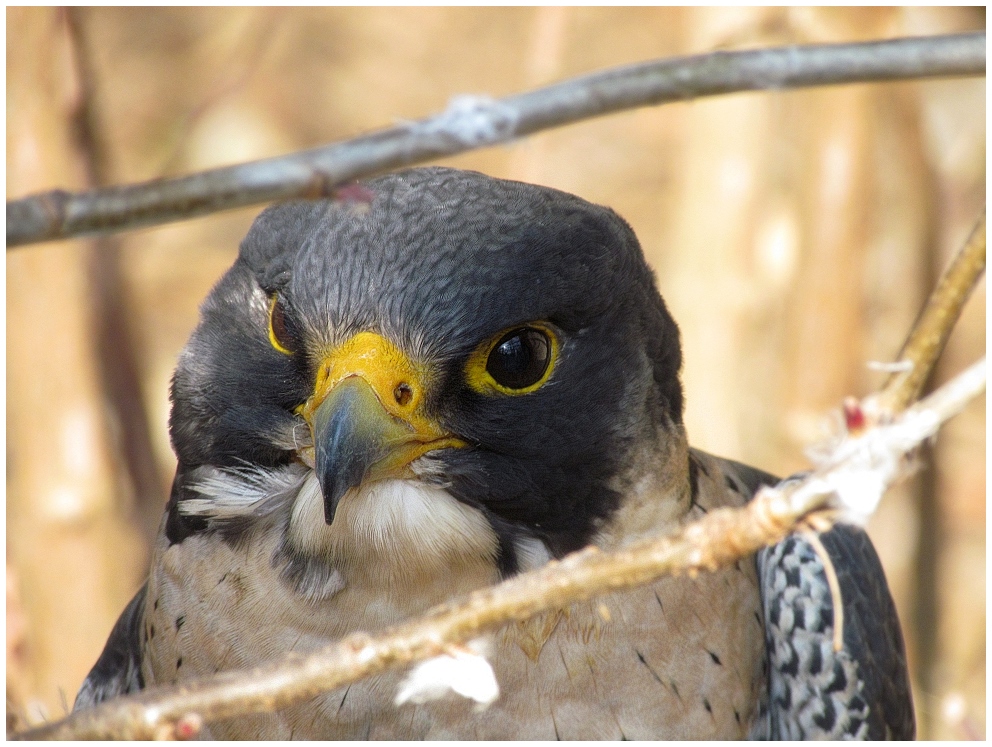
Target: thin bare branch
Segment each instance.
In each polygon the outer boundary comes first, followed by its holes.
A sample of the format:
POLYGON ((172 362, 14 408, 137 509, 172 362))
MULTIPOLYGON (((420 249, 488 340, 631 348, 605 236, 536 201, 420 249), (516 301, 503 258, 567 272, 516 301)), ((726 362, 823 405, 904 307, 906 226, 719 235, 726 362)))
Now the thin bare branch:
POLYGON ((538 569, 437 608, 421 618, 404 623, 374 636, 356 633, 306 658, 296 655, 247 672, 229 672, 178 687, 158 688, 115 700, 22 735, 26 738, 145 739, 194 733, 203 722, 278 709, 363 678, 444 653, 451 646, 500 627, 595 596, 648 583, 664 575, 707 571, 726 566, 784 538, 814 511, 847 512, 860 505, 865 481, 881 491, 899 477, 901 458, 986 388, 984 359, 888 424, 880 425, 842 443, 835 458, 803 480, 763 489, 749 505, 739 509, 717 509, 673 535, 640 541, 610 554, 590 547, 538 569))
POLYGON ((357 178, 511 140, 535 132, 627 109, 741 91, 792 88, 944 76, 983 75, 985 71, 985 32, 850 44, 796 46, 739 52, 723 52, 648 62, 599 72, 500 100, 476 95, 455 98, 443 114, 308 151, 189 175, 76 194, 58 190, 7 202, 7 249, 29 243, 176 221, 223 210, 287 198, 332 196, 336 186, 357 178))
POLYGON ((919 396, 937 361, 966 302, 986 268, 986 217, 984 212, 966 242, 942 276, 904 344, 895 364, 900 367, 889 379, 881 392, 866 403, 866 409, 871 415, 884 418, 903 409, 919 396))

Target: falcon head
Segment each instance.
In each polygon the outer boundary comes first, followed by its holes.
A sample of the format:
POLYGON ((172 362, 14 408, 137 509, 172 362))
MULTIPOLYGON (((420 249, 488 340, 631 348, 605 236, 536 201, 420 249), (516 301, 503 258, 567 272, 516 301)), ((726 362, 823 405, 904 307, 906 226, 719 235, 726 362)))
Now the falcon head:
POLYGON ((521 548, 537 540, 555 557, 583 546, 617 509, 628 487, 657 468, 667 443, 683 442, 679 337, 632 231, 616 213, 560 191, 444 167, 394 173, 366 182, 368 198, 358 201, 297 201, 276 205, 261 213, 242 244, 239 257, 202 305, 200 323, 183 352, 173 381, 170 431, 179 464, 165 531, 172 544, 199 532, 218 532, 235 541, 268 521, 286 533, 287 552, 315 556, 345 552, 339 532, 351 532, 350 545, 388 554, 390 537, 406 530, 410 542, 434 546, 482 524, 494 540, 484 546, 503 575, 519 569, 521 548))

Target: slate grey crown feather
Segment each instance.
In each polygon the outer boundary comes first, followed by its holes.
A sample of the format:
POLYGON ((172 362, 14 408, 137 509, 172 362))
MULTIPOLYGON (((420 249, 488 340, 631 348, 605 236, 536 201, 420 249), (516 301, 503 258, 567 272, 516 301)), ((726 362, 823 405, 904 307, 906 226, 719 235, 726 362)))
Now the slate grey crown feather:
MULTIPOLYGON (((76 699, 76 710, 127 692, 257 665, 291 650, 309 652, 353 630, 379 630, 446 600, 589 545, 615 549, 643 535, 671 531, 717 507, 741 505, 775 477, 689 448, 682 422, 680 337, 631 228, 613 212, 556 190, 451 169, 428 168, 390 174, 367 182, 368 202, 300 201, 273 206, 257 218, 234 265, 211 292, 173 378, 170 430, 179 465, 146 584, 125 611, 76 699)), ((821 536, 840 581, 844 608, 844 649, 833 650, 833 604, 821 558, 798 536, 735 566, 694 579, 668 579, 595 601, 611 610, 610 623, 589 603, 512 627, 486 639, 502 696, 482 713, 457 698, 393 706, 402 672, 337 690, 275 713, 210 724, 205 735, 226 738, 851 738, 913 737, 914 723, 901 633, 880 564, 863 531, 841 526, 821 536)))

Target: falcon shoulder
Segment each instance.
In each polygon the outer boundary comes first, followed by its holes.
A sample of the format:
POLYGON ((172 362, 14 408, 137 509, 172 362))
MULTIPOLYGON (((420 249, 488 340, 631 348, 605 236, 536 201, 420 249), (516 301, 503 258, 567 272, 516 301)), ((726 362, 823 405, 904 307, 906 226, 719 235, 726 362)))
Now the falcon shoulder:
MULTIPOLYGON (((776 739, 914 739, 915 721, 908 675, 905 648, 897 613, 877 554, 865 530, 839 523, 819 537, 837 576, 843 605, 843 649, 833 651, 834 619, 833 600, 823 562, 813 545, 798 534, 760 552, 757 559, 764 612, 769 673, 769 701, 755 735, 776 739)), ((771 474, 731 460, 718 458, 729 482, 738 481, 753 496, 762 485, 775 485, 780 481, 771 474)))
POLYGON ((142 646, 141 634, 147 588, 147 581, 127 606, 117 621, 99 658, 86 678, 76 697, 73 710, 82 710, 118 696, 139 691, 144 687, 144 680, 141 672, 142 646))

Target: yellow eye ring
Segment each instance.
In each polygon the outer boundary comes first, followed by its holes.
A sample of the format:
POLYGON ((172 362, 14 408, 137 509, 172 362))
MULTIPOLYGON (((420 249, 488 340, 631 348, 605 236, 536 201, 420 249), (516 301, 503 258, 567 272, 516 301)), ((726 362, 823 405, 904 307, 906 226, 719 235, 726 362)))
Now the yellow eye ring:
POLYGON ((558 358, 560 347, 559 336, 552 326, 544 322, 531 322, 511 327, 503 330, 478 347, 470 356, 466 365, 466 381, 473 390, 485 394, 499 393, 513 396, 531 393, 542 387, 551 376, 558 358))
POLYGON ((293 355, 293 351, 285 343, 288 339, 289 335, 285 325, 284 312, 282 308, 278 303, 278 294, 274 293, 269 303, 268 326, 268 336, 270 343, 276 350, 285 355, 293 355))

